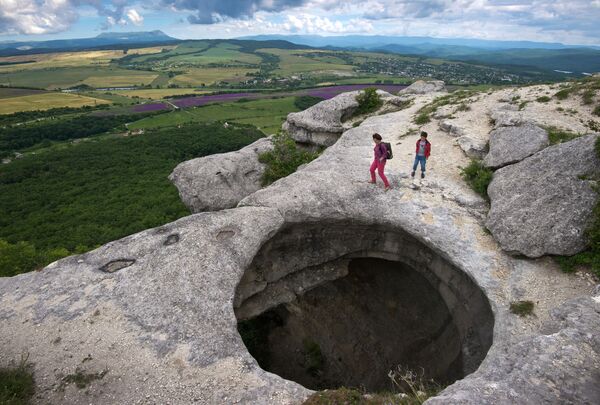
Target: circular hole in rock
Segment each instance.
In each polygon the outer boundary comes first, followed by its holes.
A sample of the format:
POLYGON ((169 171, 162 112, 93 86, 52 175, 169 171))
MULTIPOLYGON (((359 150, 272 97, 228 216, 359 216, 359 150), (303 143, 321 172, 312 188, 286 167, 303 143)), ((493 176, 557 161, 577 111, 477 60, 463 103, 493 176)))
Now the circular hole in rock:
POLYGON ((493 315, 486 296, 467 275, 438 254, 403 231, 338 223, 315 225, 299 225, 283 230, 264 245, 238 285, 235 302, 238 329, 248 350, 262 368, 311 389, 359 387, 371 392, 388 391, 394 388, 387 373, 399 366, 412 370, 442 385, 452 383, 477 369, 492 343, 493 315))

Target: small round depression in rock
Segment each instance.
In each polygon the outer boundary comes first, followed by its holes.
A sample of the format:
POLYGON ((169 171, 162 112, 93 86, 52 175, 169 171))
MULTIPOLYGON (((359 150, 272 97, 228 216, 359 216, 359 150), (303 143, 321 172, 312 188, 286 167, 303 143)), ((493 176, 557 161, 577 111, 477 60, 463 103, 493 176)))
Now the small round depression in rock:
POLYGON ((264 245, 244 275, 237 289, 235 308, 240 334, 250 353, 263 369, 312 389, 347 387, 361 387, 372 392, 392 389, 388 372, 398 366, 419 372, 441 384, 449 384, 476 370, 492 343, 493 315, 485 295, 467 275, 426 246, 402 231, 348 224, 333 224, 296 225, 283 230, 264 245))

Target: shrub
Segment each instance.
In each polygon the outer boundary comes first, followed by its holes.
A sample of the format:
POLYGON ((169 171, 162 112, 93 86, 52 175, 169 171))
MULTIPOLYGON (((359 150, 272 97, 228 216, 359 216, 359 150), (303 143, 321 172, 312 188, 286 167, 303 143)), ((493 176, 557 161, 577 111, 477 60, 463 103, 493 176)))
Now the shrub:
POLYGON ((475 192, 476 192, 486 199, 490 199, 487 194, 487 189, 493 177, 493 171, 483 165, 483 163, 479 160, 472 160, 469 165, 461 170, 461 174, 465 180, 475 192))
POLYGON ((597 116, 600 116, 600 105, 598 106, 596 106, 592 113, 597 116))
POLYGON ((536 101, 540 102, 545 103, 550 101, 550 97, 546 96, 541 96, 536 99, 536 101))
POLYGON ((464 103, 462 103, 457 107, 456 111, 467 111, 471 110, 471 107, 468 105, 464 103))
POLYGON ((592 104, 593 103, 593 99, 595 95, 595 91, 592 89, 587 89, 583 92, 582 96, 583 104, 588 105, 592 104))
POLYGON ((418 125, 423 125, 430 122, 431 121, 429 115, 425 113, 421 113, 414 119, 414 123, 418 125))
POLYGON ((299 166, 303 164, 308 163, 318 157, 319 152, 310 152, 299 149, 294 140, 287 134, 281 133, 273 136, 273 143, 274 147, 271 151, 263 153, 259 156, 259 162, 263 163, 267 166, 262 178, 262 184, 266 186, 281 178, 285 177, 296 171, 299 166))
POLYGON ((523 101, 519 104, 518 108, 519 110, 523 110, 525 108, 528 103, 528 101, 523 101))
POLYGON ((356 116, 369 113, 375 111, 380 108, 384 104, 379 94, 377 94, 377 88, 366 88, 356 96, 356 100, 359 105, 352 115, 356 116))
POLYGON ((522 317, 533 315, 534 303, 531 301, 516 301, 510 303, 510 310, 512 313, 522 317))
POLYGON ((13 405, 20 405, 28 404, 34 393, 34 377, 27 362, 29 355, 23 355, 18 366, 14 367, 10 367, 0 368, 0 404, 13 405))
POLYGON ((563 89, 554 94, 554 97, 560 100, 564 100, 568 98, 572 90, 570 89, 563 89))

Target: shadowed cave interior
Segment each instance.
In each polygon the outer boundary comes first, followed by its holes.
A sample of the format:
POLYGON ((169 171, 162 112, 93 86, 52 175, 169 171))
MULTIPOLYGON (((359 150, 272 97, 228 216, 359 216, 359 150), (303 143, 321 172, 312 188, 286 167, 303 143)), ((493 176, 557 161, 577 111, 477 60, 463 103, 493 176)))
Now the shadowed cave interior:
POLYGON ((240 334, 249 352, 263 369, 314 390, 343 387, 358 387, 370 392, 388 391, 394 388, 388 375, 389 371, 401 365, 443 385, 451 383, 476 370, 492 343, 493 315, 485 295, 467 275, 404 232, 369 228, 352 229, 353 225, 329 224, 325 226, 299 225, 285 229, 264 245, 238 286, 235 307, 240 334))

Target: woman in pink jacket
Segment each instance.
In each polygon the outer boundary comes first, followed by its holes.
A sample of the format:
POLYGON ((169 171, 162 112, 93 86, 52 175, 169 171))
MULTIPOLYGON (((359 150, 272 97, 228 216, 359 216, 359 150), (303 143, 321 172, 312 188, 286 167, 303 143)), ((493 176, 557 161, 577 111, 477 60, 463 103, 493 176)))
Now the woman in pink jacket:
POLYGON ((374 159, 371 165, 370 169, 371 179, 369 183, 375 184, 376 182, 375 170, 377 170, 379 175, 383 182, 385 187, 384 191, 388 191, 390 187, 389 183, 384 173, 384 170, 387 158, 387 149, 384 143, 382 143, 382 138, 380 134, 376 133, 372 136, 375 143, 374 152, 374 159))

